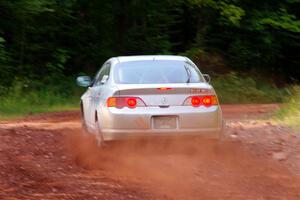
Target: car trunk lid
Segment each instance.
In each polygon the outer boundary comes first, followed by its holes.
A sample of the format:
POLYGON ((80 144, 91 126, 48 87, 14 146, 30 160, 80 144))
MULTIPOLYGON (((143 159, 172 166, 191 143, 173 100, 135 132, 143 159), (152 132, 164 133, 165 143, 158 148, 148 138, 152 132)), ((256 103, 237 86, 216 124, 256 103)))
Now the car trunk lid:
POLYGON ((209 95, 213 93, 211 86, 205 83, 185 83, 183 84, 163 84, 165 85, 159 84, 133 84, 135 85, 126 84, 118 85, 119 93, 120 96, 134 97, 138 97, 142 99, 147 106, 157 106, 161 107, 178 106, 182 105, 185 100, 189 97, 195 95, 209 95))

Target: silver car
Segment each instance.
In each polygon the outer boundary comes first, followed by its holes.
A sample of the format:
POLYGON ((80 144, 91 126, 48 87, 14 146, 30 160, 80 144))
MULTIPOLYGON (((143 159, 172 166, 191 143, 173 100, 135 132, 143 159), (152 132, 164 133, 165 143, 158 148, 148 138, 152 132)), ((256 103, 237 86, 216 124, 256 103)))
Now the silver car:
POLYGON ((186 57, 178 56, 128 56, 124 57, 114 57, 105 62, 93 80, 87 76, 81 76, 77 78, 78 85, 88 88, 81 98, 81 111, 83 128, 89 132, 95 134, 99 145, 105 141, 142 136, 185 135, 205 136, 211 138, 221 138, 223 124, 222 113, 217 96, 213 88, 209 83, 209 76, 201 74, 198 68, 191 60, 186 57))

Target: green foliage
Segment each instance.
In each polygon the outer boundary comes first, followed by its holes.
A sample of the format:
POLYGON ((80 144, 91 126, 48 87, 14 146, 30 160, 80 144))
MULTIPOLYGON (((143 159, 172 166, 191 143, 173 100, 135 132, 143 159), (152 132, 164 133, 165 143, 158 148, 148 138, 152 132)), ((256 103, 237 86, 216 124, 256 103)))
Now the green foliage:
POLYGON ((0 39, 0 93, 1 95, 1 91, 5 90, 3 88, 7 83, 8 85, 10 80, 9 78, 11 75, 13 71, 9 65, 9 59, 10 59, 5 47, 5 41, 1 36, 0 39))
MULTIPOLYGON (((36 14, 46 12, 53 12, 54 10, 55 9, 51 8, 53 6, 54 2, 53 0, 20 0, 16 2, 15 7, 19 10, 17 11, 21 13, 24 15, 29 14, 36 14)), ((23 17, 25 16, 21 16, 23 17)))
POLYGON ((191 0, 194 6, 197 5, 197 9, 202 12, 205 17, 205 21, 202 21, 200 31, 201 39, 197 44, 204 47, 209 51, 217 51, 227 58, 227 62, 236 70, 245 70, 249 69, 258 70, 267 73, 281 74, 289 78, 299 79, 300 75, 300 56, 299 52, 300 42, 298 11, 300 7, 300 1, 265 1, 259 2, 236 0, 225 0, 221 1, 205 0, 191 0))
POLYGON ((53 58, 54 59, 50 62, 46 64, 46 66, 48 70, 51 74, 55 74, 59 75, 63 74, 63 72, 65 68, 67 62, 70 57, 68 54, 68 51, 64 49, 57 49, 55 53, 54 51, 53 58))
POLYGON ((275 120, 279 122, 289 126, 293 128, 300 133, 299 130, 300 132, 300 86, 295 86, 291 89, 290 94, 285 100, 285 103, 281 109, 276 113, 275 120))
MULTIPOLYGON (((24 81, 16 80, 11 88, 5 91, 7 92, 0 97, 0 119, 17 116, 34 114, 44 112, 56 111, 60 111, 78 108, 79 98, 81 91, 76 91, 74 87, 70 86, 70 83, 67 85, 70 87, 63 88, 62 84, 60 84, 60 88, 49 85, 43 87, 38 89, 38 83, 30 83, 30 81, 24 81)), ((70 82, 69 80, 65 82, 70 82)))
POLYGON ((240 75, 234 72, 224 75, 219 75, 218 77, 214 78, 212 83, 214 86, 219 98, 221 103, 238 103, 236 104, 243 103, 272 103, 281 102, 283 97, 286 92, 273 86, 268 83, 259 81, 253 78, 240 75))
POLYGON ((190 58, 192 58, 196 65, 200 68, 201 72, 203 72, 208 73, 212 75, 217 74, 223 74, 229 72, 229 70, 225 63, 224 59, 221 55, 217 53, 213 53, 207 52, 204 50, 200 48, 192 48, 185 52, 180 55, 186 56, 190 58))
POLYGON ((260 23, 263 25, 268 25, 273 27, 277 29, 281 29, 292 32, 299 33, 300 33, 300 20, 297 20, 297 17, 294 15, 289 14, 286 9, 281 9, 280 11, 260 20, 260 23))
POLYGON ((92 0, 88 1, 78 0, 20 0, 16 1, 2 0, 0 4, 0 63, 9 54, 9 59, 5 61, 9 67, 0 66, 0 74, 5 74, 7 82, 0 81, 1 86, 9 86, 16 77, 39 80, 43 77, 57 75, 72 76, 82 72, 94 74, 107 58, 118 55, 149 54, 174 54, 200 48, 209 55, 220 55, 228 65, 237 71, 256 70, 266 73, 282 74, 288 78, 292 77, 296 80, 300 75, 300 57, 299 53, 300 41, 298 12, 300 4, 299 0, 269 1, 258 2, 239 0, 157 0, 141 1, 131 0, 127 1, 121 0, 112 1, 108 0, 92 0))
POLYGON ((21 116, 47 112, 60 111, 78 109, 78 98, 67 98, 56 95, 50 93, 36 92, 38 93, 31 92, 33 93, 26 94, 26 96, 20 96, 14 95, 0 98, 1 99, 0 112, 0 119, 4 119, 12 117, 16 117, 21 116))
POLYGON ((242 18, 245 14, 245 11, 241 8, 231 4, 229 5, 224 6, 220 14, 222 14, 220 15, 233 25, 238 26, 240 25, 240 22, 242 18))
POLYGON ((214 9, 218 10, 218 11, 220 15, 220 22, 225 24, 235 26, 239 26, 241 20, 245 14, 245 11, 240 7, 236 5, 229 3, 228 3, 225 1, 218 1, 210 0, 206 0, 202 2, 204 3, 203 4, 214 9))

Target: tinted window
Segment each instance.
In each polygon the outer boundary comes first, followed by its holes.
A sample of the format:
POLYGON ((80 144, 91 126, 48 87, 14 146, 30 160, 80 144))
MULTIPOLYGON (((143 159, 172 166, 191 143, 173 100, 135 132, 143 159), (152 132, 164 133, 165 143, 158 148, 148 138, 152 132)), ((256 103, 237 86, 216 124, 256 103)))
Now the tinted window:
POLYGON ((98 86, 101 85, 101 81, 104 75, 109 75, 110 73, 111 64, 110 63, 106 63, 106 65, 105 63, 102 69, 101 69, 95 79, 94 86, 98 86))
POLYGON ((168 83, 184 83, 188 82, 188 80, 192 83, 203 82, 200 72, 188 63, 183 61, 155 61, 149 60, 151 61, 136 61, 120 63, 116 65, 115 72, 115 82, 123 84, 147 84, 168 83), (189 77, 188 73, 190 75, 190 79, 189 77))

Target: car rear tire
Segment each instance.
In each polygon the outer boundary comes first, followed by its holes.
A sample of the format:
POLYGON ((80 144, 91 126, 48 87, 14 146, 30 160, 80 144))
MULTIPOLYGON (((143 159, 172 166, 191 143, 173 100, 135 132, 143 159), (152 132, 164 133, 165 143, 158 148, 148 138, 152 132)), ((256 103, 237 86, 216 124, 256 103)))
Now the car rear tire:
POLYGON ((83 107, 83 103, 81 101, 80 105, 81 117, 81 132, 83 136, 87 136, 89 133, 89 132, 87 128, 87 126, 85 120, 83 107))
POLYGON ((88 136, 89 134, 89 132, 86 125, 84 118, 82 118, 81 123, 81 132, 83 136, 88 136))
POLYGON ((219 143, 222 143, 224 140, 224 136, 225 126, 225 122, 226 121, 222 120, 222 128, 219 134, 219 143))
POLYGON ((103 148, 105 145, 103 137, 100 126, 98 121, 96 121, 96 130, 97 128, 95 138, 96 138, 96 142, 98 147, 103 148))

